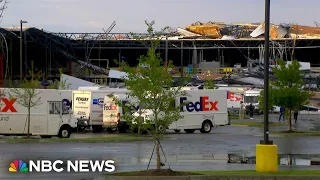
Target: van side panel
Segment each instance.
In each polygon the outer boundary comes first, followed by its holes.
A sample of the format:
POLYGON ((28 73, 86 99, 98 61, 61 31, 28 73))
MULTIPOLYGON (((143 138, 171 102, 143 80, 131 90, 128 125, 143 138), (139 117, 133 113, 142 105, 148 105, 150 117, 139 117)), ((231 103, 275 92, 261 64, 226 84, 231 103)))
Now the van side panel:
POLYGON ((227 94, 226 90, 191 90, 187 92, 189 96, 181 97, 177 98, 178 105, 181 103, 188 102, 181 110, 181 115, 184 117, 176 122, 176 128, 174 124, 168 128, 173 129, 199 129, 202 127, 202 123, 206 120, 210 120, 213 125, 225 125, 229 123, 228 121, 227 98, 227 94))

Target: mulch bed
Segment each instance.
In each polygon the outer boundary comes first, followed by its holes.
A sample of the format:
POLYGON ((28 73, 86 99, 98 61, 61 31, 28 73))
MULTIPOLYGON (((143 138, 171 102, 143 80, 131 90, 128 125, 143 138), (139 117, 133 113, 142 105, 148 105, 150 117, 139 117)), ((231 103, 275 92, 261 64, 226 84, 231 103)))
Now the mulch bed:
POLYGON ((152 169, 150 170, 138 171, 122 173, 116 173, 112 175, 117 176, 183 176, 196 175, 200 175, 198 174, 187 172, 172 171, 171 169, 164 169, 156 170, 152 169))

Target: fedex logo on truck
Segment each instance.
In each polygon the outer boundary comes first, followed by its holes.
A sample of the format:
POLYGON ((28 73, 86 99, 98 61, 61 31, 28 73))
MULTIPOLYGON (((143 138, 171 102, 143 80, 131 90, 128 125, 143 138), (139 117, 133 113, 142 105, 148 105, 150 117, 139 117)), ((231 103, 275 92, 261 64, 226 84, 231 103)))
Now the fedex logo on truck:
POLYGON ((109 104, 104 104, 103 109, 106 110, 117 110, 117 106, 115 104, 111 104, 107 105, 109 104))
MULTIPOLYGON (((197 111, 195 112, 206 111, 218 111, 217 105, 218 103, 218 101, 210 101, 208 96, 201 96, 197 102, 188 102, 185 106, 187 111, 190 112, 197 111)), ((182 104, 186 102, 187 101, 187 97, 180 97, 180 104, 182 104)), ((182 112, 184 111, 184 107, 182 106, 180 110, 182 112)))

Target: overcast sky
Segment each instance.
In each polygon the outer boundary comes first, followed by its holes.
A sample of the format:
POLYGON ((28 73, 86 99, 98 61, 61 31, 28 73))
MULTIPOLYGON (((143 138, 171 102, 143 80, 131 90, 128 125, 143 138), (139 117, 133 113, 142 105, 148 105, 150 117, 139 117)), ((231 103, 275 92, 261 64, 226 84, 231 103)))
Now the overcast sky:
MULTIPOLYGON (((9 0, 10 2, 4 13, 4 17, 0 26, 19 26, 20 19, 28 21, 28 26, 36 27, 55 32, 102 32, 102 28, 107 29, 113 21, 116 21, 116 25, 112 32, 143 32, 147 29, 144 24, 145 19, 156 21, 156 28, 167 26, 175 27, 184 27, 189 24, 197 21, 208 22, 206 21, 233 22, 262 22, 264 19, 264 0, 9 0)), ((320 0, 271 0, 271 21, 274 23, 297 23, 307 25, 315 25, 314 21, 320 21, 320 0)))

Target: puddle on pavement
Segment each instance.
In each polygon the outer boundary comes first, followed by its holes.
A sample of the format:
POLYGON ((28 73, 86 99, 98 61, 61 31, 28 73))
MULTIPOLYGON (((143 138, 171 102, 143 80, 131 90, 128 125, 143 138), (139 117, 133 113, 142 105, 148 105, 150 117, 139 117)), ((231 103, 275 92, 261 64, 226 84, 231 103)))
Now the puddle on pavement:
MULTIPOLYGON (((196 163, 205 164, 209 163, 220 164, 256 164, 256 157, 243 154, 199 154, 197 155, 178 155, 170 156, 166 155, 167 161, 170 164, 179 163, 177 164, 186 163, 196 163)), ((303 166, 320 165, 320 155, 300 154, 279 154, 278 159, 279 165, 289 165, 296 166, 294 165, 303 166)), ((130 158, 125 157, 123 158, 113 158, 118 163, 123 164, 148 164, 150 157, 130 158)), ((153 157, 151 162, 156 161, 153 157)), ((164 160, 164 157, 161 158, 164 160)))

